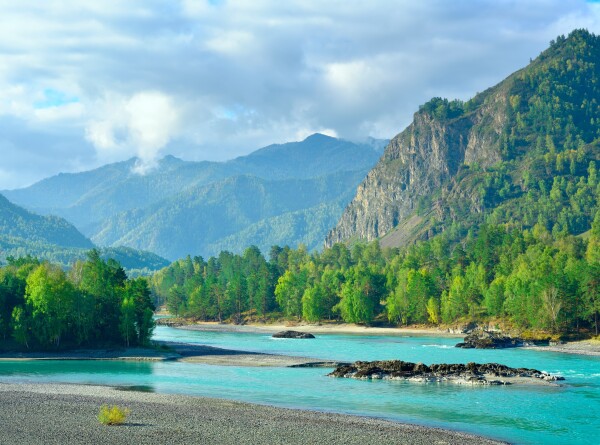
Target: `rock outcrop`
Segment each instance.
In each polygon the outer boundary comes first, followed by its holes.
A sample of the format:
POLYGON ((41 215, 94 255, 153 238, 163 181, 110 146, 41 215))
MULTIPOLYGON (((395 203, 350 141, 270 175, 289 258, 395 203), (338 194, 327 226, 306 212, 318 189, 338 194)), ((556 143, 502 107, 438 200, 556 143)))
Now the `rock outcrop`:
MULTIPOLYGON (((502 184, 494 182, 498 172, 529 169, 533 158, 545 150, 551 152, 557 148, 552 144, 575 147, 571 139, 589 144, 597 138, 595 123, 598 118, 596 109, 588 108, 580 104, 597 103, 598 90, 591 80, 598 77, 596 65, 600 52, 600 38, 582 30, 575 30, 566 38, 560 38, 526 67, 514 73, 498 84, 465 102, 435 98, 421 106, 410 125, 390 141, 380 160, 358 187, 354 198, 346 208, 336 227, 329 232, 325 244, 329 247, 338 242, 369 241, 380 238, 382 247, 397 247, 428 238, 469 217, 469 226, 476 226, 484 222, 483 214, 492 212, 507 200, 518 199, 529 186, 523 175, 507 175, 502 184), (567 74, 572 71, 571 66, 579 67, 577 73, 567 74), (553 137, 548 145, 543 140, 547 137, 553 137)), ((505 215, 497 215, 496 223, 512 223, 510 212, 505 215)))
POLYGON ((525 342, 521 339, 516 337, 511 337, 498 332, 493 332, 480 329, 475 329, 468 334, 464 339, 464 342, 456 344, 456 347, 468 349, 472 348, 483 349, 496 349, 517 347, 524 346, 525 342))
POLYGON ((276 333, 271 336, 274 338, 278 338, 299 339, 311 339, 315 338, 313 334, 308 333, 290 330, 286 330, 288 331, 283 331, 276 333))
MULTIPOLYGON (((436 116, 436 111, 428 104, 415 114, 413 122, 389 143, 382 158, 358 187, 355 197, 345 210, 338 224, 328 235, 326 241, 327 246, 353 239, 371 240, 384 236, 397 226, 414 215, 421 200, 428 199, 446 186, 450 186, 462 165, 477 164, 482 167, 490 166, 501 160, 501 137, 508 118, 506 114, 507 93, 503 87, 481 94, 481 101, 485 103, 474 111, 450 118, 436 116)), ((429 202, 424 212, 439 212, 439 203, 429 202)), ((473 211, 481 211, 481 205, 477 201, 473 203, 473 211)))
POLYGON ((460 384, 487 385, 507 385, 515 383, 528 383, 551 382, 564 380, 564 378, 533 369, 521 368, 513 368, 495 363, 478 364, 472 362, 465 364, 433 364, 428 366, 422 363, 415 363, 396 360, 378 361, 368 362, 358 361, 350 365, 341 366, 335 369, 329 376, 359 379, 376 379, 403 380, 419 382, 450 382, 460 384))

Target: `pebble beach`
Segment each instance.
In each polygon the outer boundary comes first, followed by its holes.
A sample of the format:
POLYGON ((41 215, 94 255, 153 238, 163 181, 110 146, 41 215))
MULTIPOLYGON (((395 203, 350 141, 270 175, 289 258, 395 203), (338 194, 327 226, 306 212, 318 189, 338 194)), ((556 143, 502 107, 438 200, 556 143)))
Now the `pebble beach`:
POLYGON ((338 444, 353 445, 417 444, 430 445, 496 444, 505 443, 457 432, 368 418, 281 408, 208 398, 141 392, 98 386, 54 384, 14 384, 0 383, 0 444, 109 444, 239 444, 338 444), (96 417, 102 404, 116 405, 129 408, 131 413, 123 426, 101 426, 96 417))

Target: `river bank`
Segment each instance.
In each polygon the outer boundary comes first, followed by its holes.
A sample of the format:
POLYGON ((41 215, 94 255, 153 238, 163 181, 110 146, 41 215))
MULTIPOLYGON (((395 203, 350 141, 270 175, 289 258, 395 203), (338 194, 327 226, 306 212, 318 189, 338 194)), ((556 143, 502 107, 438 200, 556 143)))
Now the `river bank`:
MULTIPOLYGON (((412 328, 369 327, 352 324, 260 324, 256 323, 240 325, 212 322, 199 322, 173 326, 177 329, 212 332, 240 332, 272 334, 276 332, 292 329, 296 331, 317 334, 364 335, 426 336, 452 338, 463 338, 467 334, 463 333, 424 327, 412 328)), ((524 346, 523 348, 542 351, 593 356, 600 356, 600 340, 593 339, 573 341, 549 346, 524 346)))
POLYGON ((469 444, 495 444, 504 443, 458 432, 392 422, 376 419, 280 408, 208 398, 118 390, 110 387, 55 384, 0 384, 0 422, 3 426, 0 436, 0 444, 87 444, 92 443, 115 444, 155 444, 159 443, 180 444, 210 443, 243 445, 248 444, 359 444, 424 444, 441 443, 450 445, 469 444), (102 426, 96 418, 101 404, 116 404, 130 409, 131 413, 124 426, 102 426))
POLYGON ((278 323, 272 324, 252 323, 241 325, 213 322, 197 322, 172 326, 181 329, 215 332, 242 332, 265 333, 273 333, 292 329, 299 332, 307 332, 315 334, 345 334, 368 335, 382 335, 413 336, 417 335, 424 336, 434 336, 458 338, 464 337, 464 333, 451 332, 434 328, 423 327, 415 328, 374 327, 343 323, 318 324, 294 323, 278 323))
POLYGON ((338 362, 324 362, 315 358, 262 353, 239 350, 227 349, 204 345, 161 341, 156 343, 156 347, 152 348, 95 349, 51 352, 53 351, 35 352, 8 352, 0 353, 0 361, 29 360, 100 360, 105 361, 109 360, 128 361, 177 361, 215 365, 221 365, 263 367, 282 367, 308 365, 333 367, 338 366, 338 362))
POLYGON ((582 340, 547 346, 528 346, 525 348, 534 350, 572 354, 590 356, 600 356, 600 340, 591 339, 593 340, 582 340))

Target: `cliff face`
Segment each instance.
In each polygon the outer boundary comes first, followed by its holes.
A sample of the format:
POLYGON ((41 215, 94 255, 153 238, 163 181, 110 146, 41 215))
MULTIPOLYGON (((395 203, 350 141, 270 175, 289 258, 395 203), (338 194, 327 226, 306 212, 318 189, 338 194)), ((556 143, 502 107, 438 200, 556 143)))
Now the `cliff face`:
POLYGON ((471 111, 458 110, 457 116, 447 116, 443 109, 450 107, 447 101, 435 100, 424 106, 414 116, 413 122, 390 142, 378 163, 359 186, 355 197, 345 210, 338 224, 328 235, 326 241, 327 246, 354 239, 371 240, 381 237, 413 214, 422 198, 430 199, 452 180, 461 166, 477 164, 482 167, 493 165, 501 159, 501 139, 507 120, 507 108, 508 100, 505 88, 496 88, 480 95, 481 104, 471 111))
MULTIPOLYGON (((449 229, 466 231, 488 221, 493 224, 517 223, 521 227, 531 227, 539 221, 549 230, 555 226, 560 230, 576 234, 585 229, 590 216, 585 211, 575 218, 572 211, 563 213, 559 219, 560 206, 550 213, 537 207, 531 197, 545 198, 550 188, 554 188, 554 201, 559 200, 558 190, 563 183, 565 196, 570 196, 591 162, 595 163, 600 157, 598 146, 600 139, 600 38, 584 30, 575 30, 568 37, 560 36, 532 62, 497 85, 477 95, 466 103, 435 98, 421 107, 408 127, 390 142, 379 162, 359 186, 355 197, 346 209, 337 225, 327 236, 326 245, 343 242, 381 238, 382 246, 398 246, 449 229), (573 182, 568 191, 565 184, 573 182)), ((591 206, 582 202, 577 209, 587 209, 591 206)))

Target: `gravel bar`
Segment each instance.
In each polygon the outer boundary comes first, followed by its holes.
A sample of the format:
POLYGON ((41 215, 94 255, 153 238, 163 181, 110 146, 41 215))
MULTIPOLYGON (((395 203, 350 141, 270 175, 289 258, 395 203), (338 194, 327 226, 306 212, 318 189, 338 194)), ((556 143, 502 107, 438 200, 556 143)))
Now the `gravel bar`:
POLYGON ((497 444, 503 443, 463 433, 362 417, 280 408, 209 398, 120 390, 112 387, 61 384, 18 384, 0 383, 0 444, 45 444, 49 445, 82 444, 230 444, 234 445, 255 444, 336 444, 353 445, 416 444, 431 445, 497 444), (127 423, 121 426, 105 426, 100 424, 96 417, 102 404, 116 404, 131 410, 127 423))

